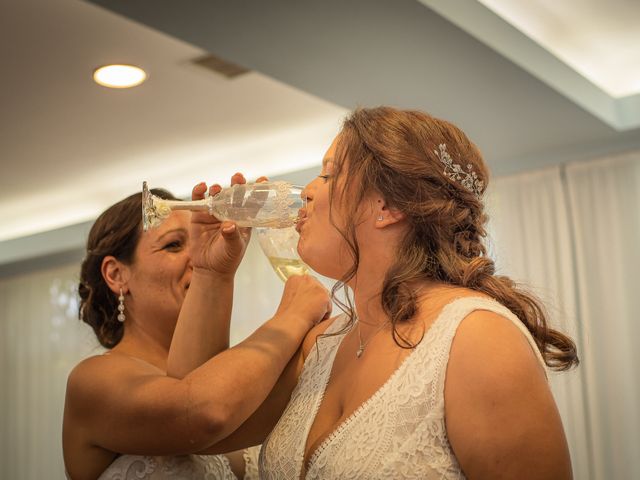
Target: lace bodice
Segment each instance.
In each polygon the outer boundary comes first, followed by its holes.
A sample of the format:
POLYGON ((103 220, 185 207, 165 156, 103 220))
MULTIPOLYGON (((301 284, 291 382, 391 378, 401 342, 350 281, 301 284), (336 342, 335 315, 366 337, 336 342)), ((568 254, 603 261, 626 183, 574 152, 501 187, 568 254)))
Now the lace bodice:
MULTIPOLYGON (((233 480, 238 480, 232 471, 227 457, 223 455, 191 455, 158 457, 130 455, 122 455, 112 462, 109 466, 101 475, 98 480, 233 480)), ((257 459, 260 447, 253 447, 242 452, 245 460, 245 470, 244 480, 258 480, 257 459)))
POLYGON ((209 480, 237 480, 230 467, 228 459, 222 455, 203 456, 197 455, 191 455, 164 457, 159 457, 128 455, 122 455, 113 461, 97 480, 160 480, 177 479, 192 480, 196 479, 209 480))
MULTIPOLYGON (((510 319, 526 336, 541 362, 543 362, 533 339, 522 323, 506 308, 493 300, 477 297, 465 297, 453 301, 443 309, 420 343, 378 391, 364 403, 321 443, 309 459, 305 480, 356 479, 465 479, 447 438, 444 416, 444 382, 451 344, 458 326, 463 319, 474 310, 489 310, 510 319)), ((335 356, 344 334, 321 338, 318 342, 319 355, 311 354, 307 357, 297 386, 283 415, 263 446, 260 458, 260 476, 265 479, 299 479, 302 471, 307 436, 320 406, 330 375, 335 356)), ((338 332, 346 325, 346 316, 341 316, 327 329, 326 333, 338 332)))

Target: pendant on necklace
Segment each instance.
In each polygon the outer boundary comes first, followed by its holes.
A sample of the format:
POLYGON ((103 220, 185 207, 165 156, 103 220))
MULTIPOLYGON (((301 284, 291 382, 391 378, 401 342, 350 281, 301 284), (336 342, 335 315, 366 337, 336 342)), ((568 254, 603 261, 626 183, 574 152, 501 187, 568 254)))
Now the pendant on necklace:
POLYGON ((360 345, 356 353, 356 357, 359 358, 361 357, 364 351, 364 346, 360 345))

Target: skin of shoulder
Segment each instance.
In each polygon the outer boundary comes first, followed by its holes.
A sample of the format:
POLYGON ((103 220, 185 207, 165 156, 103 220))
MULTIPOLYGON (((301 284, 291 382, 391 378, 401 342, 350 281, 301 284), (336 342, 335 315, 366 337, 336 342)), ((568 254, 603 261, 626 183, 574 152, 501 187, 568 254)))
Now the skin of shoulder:
MULTIPOLYGON (((85 478, 79 472, 86 473, 92 471, 92 463, 99 463, 93 455, 89 459, 78 461, 78 458, 85 458, 90 456, 85 454, 89 450, 97 456, 104 457, 104 462, 109 462, 113 455, 106 451, 100 452, 99 448, 95 447, 92 432, 93 419, 99 415, 102 403, 109 387, 123 368, 122 359, 116 357, 110 358, 99 355, 87 358, 74 367, 68 377, 63 425, 63 437, 65 464, 71 478, 85 478), (79 452, 86 452, 80 457, 79 452)), ((99 466, 94 473, 96 477, 102 472, 99 466)))
POLYGON ((445 382, 445 412, 447 435, 461 467, 469 479, 516 479, 526 480, 554 478, 559 480, 571 478, 570 458, 561 420, 547 381, 545 371, 523 333, 508 319, 496 313, 480 310, 470 314, 460 324, 452 344, 445 382))
POLYGON ((178 381, 162 375, 154 368, 122 355, 100 355, 85 359, 74 368, 68 377, 63 424, 63 448, 66 468, 71 478, 97 478, 115 456, 114 452, 123 450, 138 454, 163 454, 185 451, 192 441, 205 444, 207 439, 199 437, 182 416, 184 392, 178 381), (161 434, 167 430, 174 433, 170 441, 161 434), (157 422, 156 418, 168 418, 167 423, 157 422))
POLYGON ((75 416, 91 415, 103 400, 105 394, 112 384, 110 380, 121 371, 131 367, 131 361, 117 356, 109 356, 97 355, 85 359, 75 366, 67 378, 67 402, 70 408, 69 413, 75 416))
POLYGON ((94 406, 104 401, 105 395, 114 390, 114 385, 111 381, 112 378, 116 385, 133 381, 139 377, 146 377, 150 375, 158 376, 160 372, 151 366, 124 355, 98 355, 86 358, 76 365, 68 376, 67 389, 68 400, 78 404, 79 411, 87 407, 86 402, 93 402, 94 406), (115 382, 116 378, 120 381, 115 382))

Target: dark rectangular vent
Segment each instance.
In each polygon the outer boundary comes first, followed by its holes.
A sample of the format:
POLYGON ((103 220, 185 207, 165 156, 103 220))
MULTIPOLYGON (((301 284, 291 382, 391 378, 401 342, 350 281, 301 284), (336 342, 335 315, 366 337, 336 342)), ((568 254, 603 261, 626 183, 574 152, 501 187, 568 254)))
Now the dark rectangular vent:
POLYGON ((250 70, 210 54, 194 59, 193 63, 204 68, 214 71, 228 78, 234 78, 250 71, 250 70))

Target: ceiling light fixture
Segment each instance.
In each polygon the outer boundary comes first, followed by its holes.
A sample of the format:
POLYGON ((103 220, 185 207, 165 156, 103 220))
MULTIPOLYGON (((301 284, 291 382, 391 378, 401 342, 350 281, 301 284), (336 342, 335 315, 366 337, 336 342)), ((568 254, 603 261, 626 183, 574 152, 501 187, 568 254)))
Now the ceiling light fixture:
POLYGON ((132 65, 115 64, 100 67, 95 70, 93 74, 94 81, 100 85, 110 88, 129 88, 139 85, 145 81, 147 77, 146 72, 140 68, 132 65))

